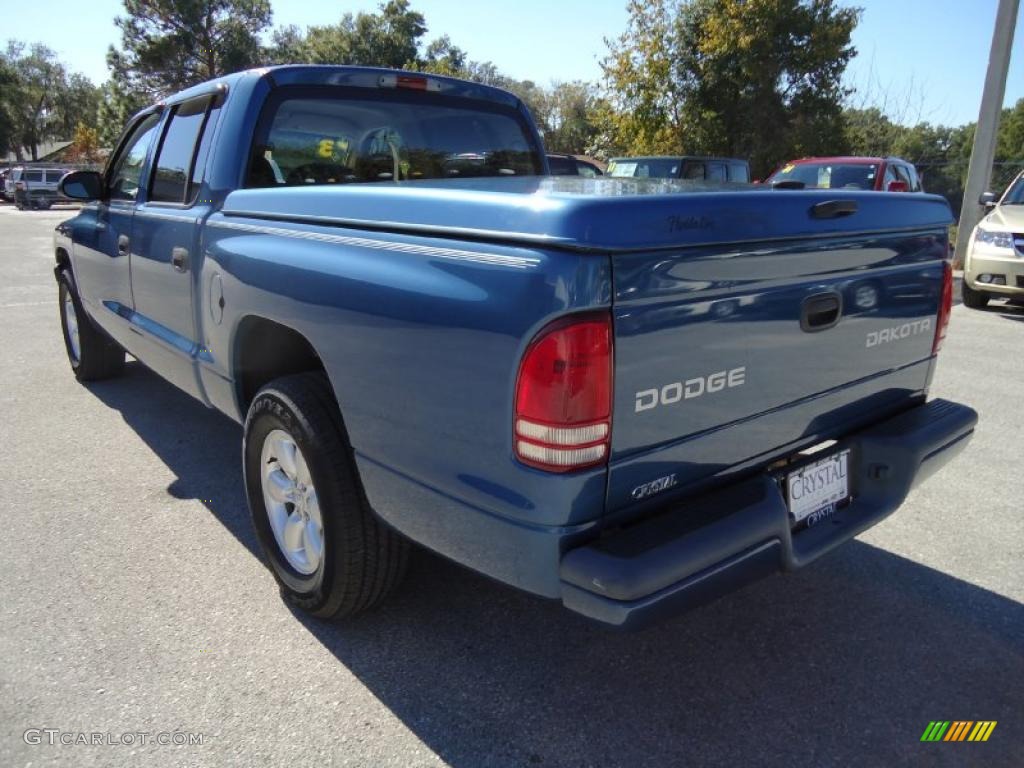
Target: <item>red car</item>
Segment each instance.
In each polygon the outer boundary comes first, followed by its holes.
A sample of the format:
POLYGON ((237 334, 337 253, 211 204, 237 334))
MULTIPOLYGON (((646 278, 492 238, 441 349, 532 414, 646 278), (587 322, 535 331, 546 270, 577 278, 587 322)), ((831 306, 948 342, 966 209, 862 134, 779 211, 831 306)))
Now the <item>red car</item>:
POLYGON ((801 185, 806 188, 853 189, 898 192, 923 192, 920 178, 913 164, 898 157, 873 157, 841 156, 837 157, 813 157, 794 160, 777 169, 765 180, 765 184, 783 184, 790 181, 793 186, 801 185))

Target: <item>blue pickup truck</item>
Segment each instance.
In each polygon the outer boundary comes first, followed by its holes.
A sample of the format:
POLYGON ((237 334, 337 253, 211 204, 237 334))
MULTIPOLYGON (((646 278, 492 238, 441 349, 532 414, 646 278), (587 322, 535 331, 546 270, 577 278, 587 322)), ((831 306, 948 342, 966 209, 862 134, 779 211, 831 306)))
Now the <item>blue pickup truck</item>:
POLYGON ((199 400, 244 425, 243 474, 252 520, 272 572, 288 601, 318 617, 348 617, 379 602, 402 579, 411 541, 605 624, 629 628, 695 606, 775 571, 797 569, 893 513, 912 489, 967 445, 978 417, 966 406, 926 397, 952 308, 952 273, 946 258, 950 211, 942 198, 842 190, 775 190, 736 184, 549 176, 542 142, 524 105, 508 92, 454 79, 367 68, 290 66, 242 72, 191 88, 134 117, 102 174, 75 171, 61 181, 64 194, 88 202, 56 231, 55 253, 64 340, 73 372, 83 382, 119 374, 127 353, 199 400))

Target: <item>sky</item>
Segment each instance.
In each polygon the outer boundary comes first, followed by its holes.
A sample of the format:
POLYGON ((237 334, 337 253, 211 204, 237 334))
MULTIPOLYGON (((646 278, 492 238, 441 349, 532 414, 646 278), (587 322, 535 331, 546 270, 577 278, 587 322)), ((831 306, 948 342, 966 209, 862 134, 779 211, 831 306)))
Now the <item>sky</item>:
MULTIPOLYGON (((957 125, 977 119, 996 9, 997 0, 840 0, 841 4, 863 7, 863 16, 852 38, 858 54, 847 69, 847 84, 859 90, 852 100, 855 106, 881 105, 897 122, 914 123, 921 121, 957 125)), ((601 73, 599 62, 606 52, 604 37, 617 37, 627 24, 626 0, 494 0, 472 3, 462 0, 412 0, 412 7, 426 16, 429 39, 446 34, 474 60, 493 61, 499 69, 518 79, 530 79, 547 86, 552 80, 599 80, 601 73)), ((97 84, 107 78, 105 55, 108 44, 120 42, 112 18, 124 9, 120 0, 0 0, 0 38, 42 42, 54 49, 72 70, 81 71, 97 84)), ((334 23, 344 12, 374 11, 379 0, 272 0, 275 26, 334 23)), ((1004 103, 1009 106, 1024 96, 1024 11, 1018 20, 1004 103)))

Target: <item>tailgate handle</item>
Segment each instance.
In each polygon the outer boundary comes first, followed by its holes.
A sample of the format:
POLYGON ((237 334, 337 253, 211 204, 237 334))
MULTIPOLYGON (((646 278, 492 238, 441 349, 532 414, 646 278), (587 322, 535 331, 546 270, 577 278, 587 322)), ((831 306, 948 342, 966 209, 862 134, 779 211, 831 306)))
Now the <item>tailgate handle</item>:
POLYGON ((840 293, 833 291, 811 295, 803 301, 800 322, 802 330, 806 332, 817 332, 834 327, 839 321, 842 310, 842 299, 840 293))
POLYGON ((827 219, 838 218, 851 215, 857 212, 858 208, 857 202, 853 200, 832 200, 815 204, 811 209, 811 213, 814 218, 821 219, 827 219))

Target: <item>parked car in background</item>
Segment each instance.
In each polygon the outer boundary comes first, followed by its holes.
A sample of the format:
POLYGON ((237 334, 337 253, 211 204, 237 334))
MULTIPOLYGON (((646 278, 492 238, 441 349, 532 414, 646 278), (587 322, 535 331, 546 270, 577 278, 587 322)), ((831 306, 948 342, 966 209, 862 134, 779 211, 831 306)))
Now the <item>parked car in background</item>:
POLYGON ((896 157, 873 157, 841 156, 837 157, 811 157, 794 160, 782 166, 765 179, 764 183, 805 188, 838 189, 856 189, 897 192, 923 192, 920 177, 912 163, 896 157))
POLYGON ((1006 298, 1024 300, 1024 173, 1020 173, 1009 186, 1001 199, 991 192, 984 193, 978 201, 990 211, 972 232, 965 259, 962 296, 965 306, 976 309, 983 308, 991 298, 1006 298))
POLYGON ((724 181, 747 183, 751 180, 749 164, 746 160, 733 158, 691 156, 646 156, 613 158, 609 161, 607 175, 618 178, 675 178, 693 180, 724 181))
POLYGON ((27 208, 44 210, 50 208, 53 203, 63 199, 58 191, 58 182, 69 171, 63 168, 16 167, 10 171, 5 186, 8 194, 21 211, 27 208))
POLYGON ((551 175, 575 175, 589 177, 604 176, 604 171, 594 163, 572 155, 548 153, 547 158, 551 175))

